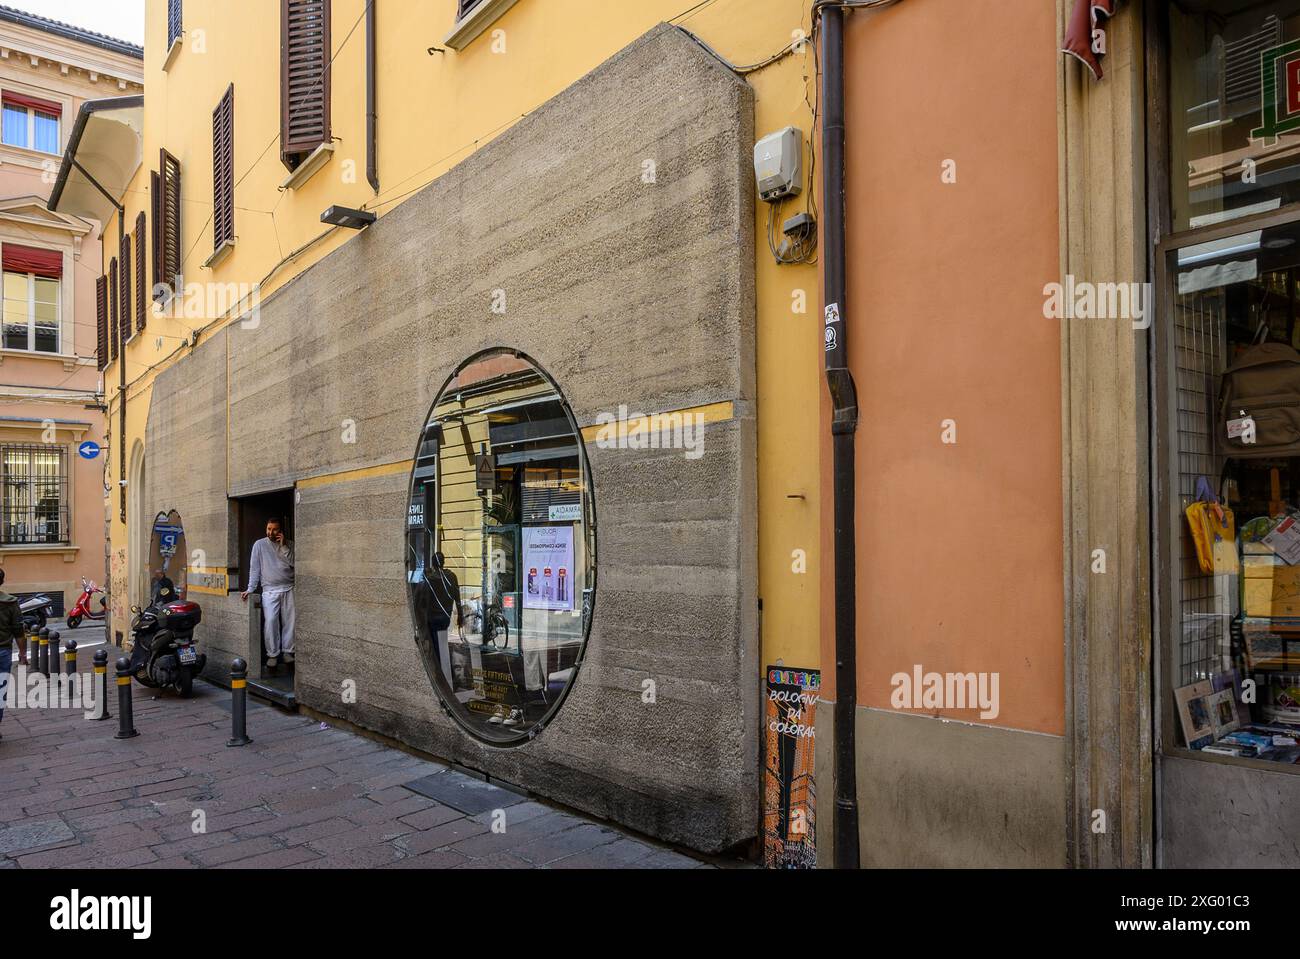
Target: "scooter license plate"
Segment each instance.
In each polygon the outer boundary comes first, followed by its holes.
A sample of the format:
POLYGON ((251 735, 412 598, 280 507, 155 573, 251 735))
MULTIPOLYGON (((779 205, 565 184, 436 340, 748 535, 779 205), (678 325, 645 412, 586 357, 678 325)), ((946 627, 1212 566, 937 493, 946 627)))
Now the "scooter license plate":
POLYGON ((197 661, 197 651, 193 646, 179 647, 178 653, 179 663, 188 665, 193 664, 197 661))

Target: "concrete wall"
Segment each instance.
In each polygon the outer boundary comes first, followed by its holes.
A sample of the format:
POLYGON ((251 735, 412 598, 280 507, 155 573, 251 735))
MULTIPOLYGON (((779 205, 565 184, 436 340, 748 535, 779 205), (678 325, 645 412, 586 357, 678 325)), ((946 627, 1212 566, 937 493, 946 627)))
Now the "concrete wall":
MULTIPOLYGON (((235 324, 158 377, 154 387, 147 443, 151 489, 186 518, 188 546, 209 549, 209 565, 217 565, 225 482, 231 496, 300 485, 296 518, 299 625, 298 692, 300 700, 588 811, 700 849, 722 849, 757 833, 758 661, 752 151, 753 91, 679 30, 661 25, 279 291, 263 308, 256 327, 235 324), (531 745, 507 751, 480 746, 442 714, 420 662, 406 605, 403 554, 409 460, 436 392, 462 359, 497 344, 521 349, 555 379, 582 427, 624 404, 644 414, 731 402, 734 415, 707 427, 704 457, 688 461, 680 450, 602 450, 588 443, 597 518, 597 589, 590 646, 572 693, 553 723, 531 745), (156 463, 173 456, 190 472, 161 479, 156 463), (358 702, 343 704, 339 689, 347 678, 357 682, 358 702), (228 434, 220 381, 222 363, 229 369, 228 434), (642 703, 644 679, 657 683, 657 704, 642 703), (489 309, 498 288, 508 297, 504 316, 489 309), (645 159, 656 161, 656 183, 641 180, 645 159), (190 411, 174 424, 167 419, 175 407, 190 411), (203 529, 191 534, 187 509, 203 529)), ((218 669, 244 647, 246 635, 230 598, 215 599, 202 631, 218 669)))

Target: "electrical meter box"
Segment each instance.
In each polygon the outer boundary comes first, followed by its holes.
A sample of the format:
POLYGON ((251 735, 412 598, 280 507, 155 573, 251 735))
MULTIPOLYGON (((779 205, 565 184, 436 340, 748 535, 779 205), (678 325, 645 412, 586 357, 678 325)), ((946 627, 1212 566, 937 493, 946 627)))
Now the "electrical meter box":
POLYGON ((762 201, 771 202, 801 193, 802 165, 802 134, 798 128, 791 126, 760 139, 755 147, 755 168, 759 193, 762 201))

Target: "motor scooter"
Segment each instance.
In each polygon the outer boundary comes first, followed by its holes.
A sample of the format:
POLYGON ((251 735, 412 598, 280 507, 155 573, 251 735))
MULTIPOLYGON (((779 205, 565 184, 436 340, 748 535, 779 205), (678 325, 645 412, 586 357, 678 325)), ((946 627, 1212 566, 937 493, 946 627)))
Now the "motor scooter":
POLYGON ((19 606, 23 623, 28 633, 33 633, 46 626, 48 618, 53 615, 53 606, 49 597, 43 594, 39 594, 20 601, 19 606))
POLYGON ((68 629, 76 629, 84 620, 95 621, 102 621, 106 618, 107 608, 104 599, 104 591, 92 581, 82 577, 82 592, 77 602, 67 615, 66 620, 68 629), (96 611, 94 598, 97 594, 101 597, 96 611))
POLYGON ((131 625, 133 644, 129 666, 137 681, 149 688, 174 686, 183 698, 191 697, 193 678, 202 671, 206 663, 206 655, 199 652, 193 636, 194 628, 201 622, 201 609, 197 603, 179 599, 172 582, 164 576, 155 585, 153 598, 147 607, 132 607, 134 617, 131 625))

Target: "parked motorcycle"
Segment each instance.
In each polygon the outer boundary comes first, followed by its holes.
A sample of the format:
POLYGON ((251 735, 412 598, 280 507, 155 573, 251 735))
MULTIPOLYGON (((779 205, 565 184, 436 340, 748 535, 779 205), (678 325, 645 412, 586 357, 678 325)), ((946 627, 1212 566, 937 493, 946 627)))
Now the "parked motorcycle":
POLYGON ((194 630, 201 620, 201 609, 198 604, 178 598, 172 581, 164 577, 156 583, 151 602, 145 608, 133 607, 131 669, 137 681, 149 688, 174 687, 184 699, 191 695, 193 678, 201 672, 206 662, 206 655, 199 652, 194 639, 194 630))
POLYGON ((41 594, 22 600, 19 605, 20 611, 24 625, 29 633, 34 632, 46 626, 48 617, 53 615, 53 605, 48 596, 41 594))
POLYGON ((99 594, 102 598, 103 590, 92 581, 82 577, 82 592, 77 602, 67 615, 66 620, 68 629, 76 629, 84 620, 97 621, 103 621, 106 616, 107 609, 101 598, 97 612, 94 607, 94 597, 99 594))

